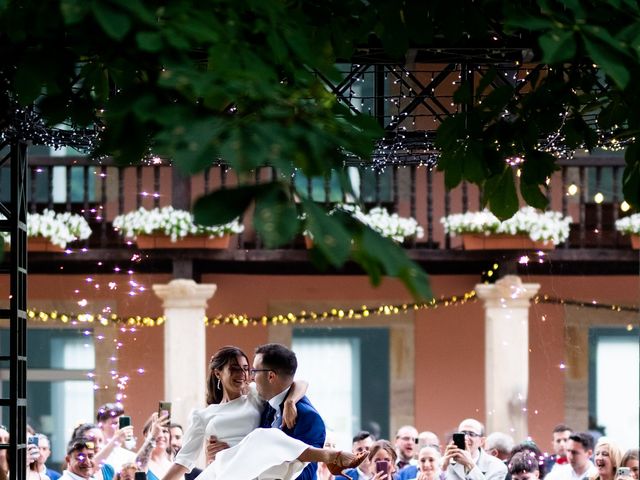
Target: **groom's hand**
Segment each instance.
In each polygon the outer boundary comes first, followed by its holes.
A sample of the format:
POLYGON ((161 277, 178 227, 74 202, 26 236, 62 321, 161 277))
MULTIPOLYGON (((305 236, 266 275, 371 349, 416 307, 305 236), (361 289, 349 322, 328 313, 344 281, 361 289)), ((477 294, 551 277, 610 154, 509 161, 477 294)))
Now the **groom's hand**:
POLYGON ((230 447, 226 442, 219 442, 216 436, 210 436, 207 443, 206 450, 207 464, 212 463, 215 459, 216 454, 221 451, 230 447))

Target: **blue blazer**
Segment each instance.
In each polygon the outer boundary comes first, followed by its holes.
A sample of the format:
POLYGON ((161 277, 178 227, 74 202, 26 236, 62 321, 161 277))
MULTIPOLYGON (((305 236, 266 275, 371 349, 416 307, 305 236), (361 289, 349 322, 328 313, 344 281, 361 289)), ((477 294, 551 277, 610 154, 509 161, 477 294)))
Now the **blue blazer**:
MULTIPOLYGON (((297 418, 296 423, 293 429, 288 429, 283 425, 282 429, 284 433, 305 443, 313 447, 322 448, 324 445, 326 434, 324 422, 319 414, 305 396, 296 404, 297 412, 297 418)), ((296 480, 316 480, 317 463, 310 463, 297 478, 296 480)), ((267 418, 268 413, 271 408, 268 403, 262 414, 260 426, 264 428, 270 428, 271 426, 267 418)), ((279 407, 283 412, 284 403, 279 407)))
POLYGON ((344 471, 346 475, 346 476, 339 475, 334 477, 337 480, 359 480, 359 474, 357 469, 356 468, 352 468, 344 471))

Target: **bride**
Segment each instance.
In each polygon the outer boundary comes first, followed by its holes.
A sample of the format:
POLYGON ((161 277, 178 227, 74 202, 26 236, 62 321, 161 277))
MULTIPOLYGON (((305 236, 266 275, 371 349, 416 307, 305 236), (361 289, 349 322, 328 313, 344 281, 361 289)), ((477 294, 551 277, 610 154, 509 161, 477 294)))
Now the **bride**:
MULTIPOLYGON (((183 438, 183 445, 163 480, 179 480, 195 466, 205 440, 214 435, 219 442, 224 442, 231 447, 218 452, 213 462, 198 476, 198 480, 270 480, 274 479, 291 480, 298 477, 308 462, 324 462, 334 474, 339 474, 344 468, 352 468, 362 462, 367 456, 355 456, 351 453, 330 449, 316 448, 287 435, 278 428, 258 428, 266 404, 258 395, 254 384, 248 385, 249 363, 247 356, 237 347, 228 346, 220 349, 211 359, 207 387, 207 407, 193 411, 188 429, 183 438)), ((283 414, 283 424, 290 427, 295 423, 295 403, 303 397, 306 387, 294 382, 288 396, 283 414)))

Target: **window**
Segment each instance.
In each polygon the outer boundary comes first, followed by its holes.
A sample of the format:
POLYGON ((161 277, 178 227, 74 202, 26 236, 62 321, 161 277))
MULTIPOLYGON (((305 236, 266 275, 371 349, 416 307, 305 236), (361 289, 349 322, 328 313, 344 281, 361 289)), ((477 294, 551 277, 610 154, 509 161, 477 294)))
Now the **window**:
MULTIPOLYGON (((29 329, 27 340, 28 361, 27 404, 28 421, 38 433, 44 433, 51 440, 52 454, 47 464, 51 468, 57 467, 64 460, 66 443, 72 430, 81 422, 91 421, 94 416, 94 395, 93 382, 87 374, 95 368, 95 351, 92 335, 85 335, 89 330, 53 329, 29 329)), ((0 371, 2 394, 5 397, 9 387, 9 370, 5 368, 0 371)), ((0 343, 3 352, 8 352, 8 330, 0 330, 0 343)), ((1 422, 9 422, 4 417, 1 422)))
POLYGON ((623 328, 591 328, 590 334, 589 413, 597 427, 604 427, 604 434, 615 439, 624 447, 629 448, 636 444, 640 434, 639 427, 640 422, 639 415, 640 405, 638 394, 640 387, 640 340, 636 329, 630 332, 623 328))
POLYGON ((335 440, 338 448, 350 449, 353 435, 361 430, 368 430, 379 438, 388 438, 390 385, 389 368, 389 333, 387 328, 369 328, 365 329, 349 328, 329 329, 328 328, 294 328, 293 333, 292 347, 298 358, 298 370, 296 377, 310 381, 308 392, 313 403, 325 421, 327 430, 336 432, 335 440))

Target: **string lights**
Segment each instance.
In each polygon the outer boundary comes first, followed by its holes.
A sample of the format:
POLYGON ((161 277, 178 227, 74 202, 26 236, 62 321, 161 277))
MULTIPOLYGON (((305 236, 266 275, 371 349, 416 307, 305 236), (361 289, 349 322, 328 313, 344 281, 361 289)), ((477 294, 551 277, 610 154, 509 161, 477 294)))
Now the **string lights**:
POLYGON ((75 326, 86 324, 99 324, 103 326, 107 326, 111 325, 115 326, 138 327, 150 327, 162 325, 165 320, 164 316, 154 317, 136 315, 138 316, 121 317, 114 313, 108 315, 84 313, 77 314, 63 313, 56 311, 45 312, 37 309, 27 309, 27 317, 29 320, 36 321, 43 323, 60 323, 75 326))
MULTIPOLYGON (((349 320, 360 320, 372 317, 380 317, 404 314, 413 311, 462 306, 467 303, 477 301, 476 291, 472 290, 463 294, 438 299, 434 298, 427 302, 392 304, 386 304, 370 307, 364 305, 359 308, 350 308, 336 307, 321 311, 309 311, 291 312, 274 315, 251 316, 243 314, 216 315, 215 317, 204 317, 204 325, 212 327, 222 325, 245 326, 259 326, 316 323, 349 320)), ((31 309, 27 313, 29 320, 45 323, 52 322, 73 325, 99 324, 103 326, 136 327, 151 327, 164 325, 166 317, 133 316, 121 317, 114 313, 108 315, 76 314, 62 313, 55 311, 47 312, 31 309)), ((539 295, 533 298, 533 304, 549 304, 573 306, 584 308, 607 310, 615 312, 640 312, 640 306, 603 303, 560 298, 547 295, 539 295)))

